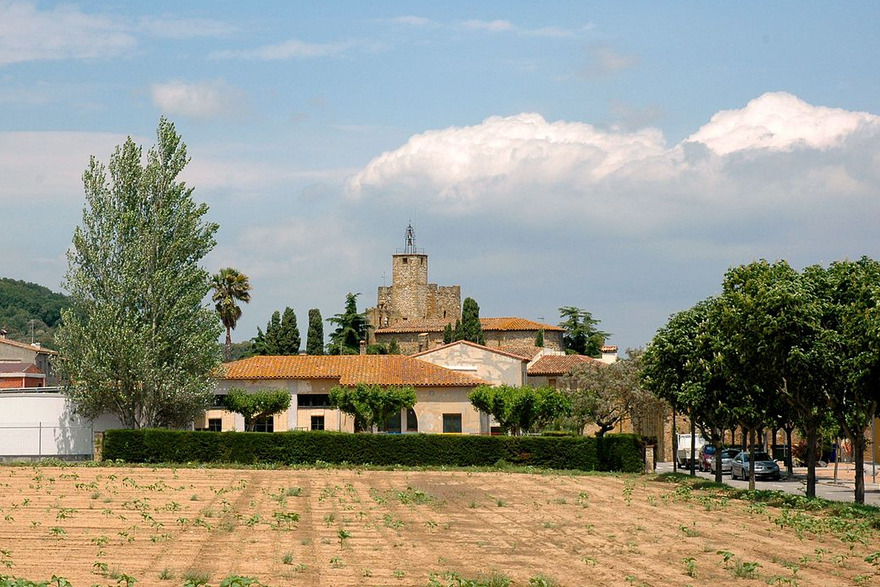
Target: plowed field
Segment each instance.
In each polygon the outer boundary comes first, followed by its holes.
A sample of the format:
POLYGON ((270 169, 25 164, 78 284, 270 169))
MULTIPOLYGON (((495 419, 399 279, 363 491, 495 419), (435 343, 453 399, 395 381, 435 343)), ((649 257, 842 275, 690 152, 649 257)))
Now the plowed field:
POLYGON ((116 584, 132 576, 141 585, 175 586, 207 579, 213 586, 229 575, 252 576, 266 585, 428 585, 432 575, 438 585, 455 584, 454 574, 470 580, 496 573, 524 586, 542 577, 551 585, 680 585, 838 585, 879 584, 878 567, 864 559, 880 549, 880 532, 856 521, 753 503, 644 476, 579 476, 493 472, 377 471, 346 469, 282 470, 160 469, 109 467, 5 467, 0 467, 0 574, 41 581, 60 574, 76 586, 116 584))

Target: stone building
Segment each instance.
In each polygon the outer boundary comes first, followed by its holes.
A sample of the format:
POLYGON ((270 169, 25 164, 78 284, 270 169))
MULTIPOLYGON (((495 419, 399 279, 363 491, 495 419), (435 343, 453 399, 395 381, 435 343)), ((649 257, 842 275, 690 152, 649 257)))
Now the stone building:
POLYGON ((449 322, 453 323, 461 317, 461 297, 459 285, 444 286, 428 283, 428 255, 421 249, 417 249, 413 227, 409 225, 406 230, 405 247, 392 255, 392 285, 378 287, 377 306, 367 310, 367 315, 374 328, 379 329, 393 325, 414 321, 435 320, 442 321, 444 325, 449 322))

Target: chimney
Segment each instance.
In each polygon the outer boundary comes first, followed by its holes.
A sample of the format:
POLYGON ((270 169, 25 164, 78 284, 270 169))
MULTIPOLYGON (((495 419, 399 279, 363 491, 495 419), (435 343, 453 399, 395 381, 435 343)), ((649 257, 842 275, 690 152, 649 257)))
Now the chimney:
POLYGON ((618 359, 618 347, 613 345, 607 345, 601 347, 602 356, 600 360, 605 363, 615 363, 618 359))
POLYGON ((366 342, 362 339, 359 344, 359 354, 361 355, 365 355, 366 353, 366 342))
POLYGON ((418 352, 420 352, 428 349, 428 333, 422 333, 418 335, 418 352))

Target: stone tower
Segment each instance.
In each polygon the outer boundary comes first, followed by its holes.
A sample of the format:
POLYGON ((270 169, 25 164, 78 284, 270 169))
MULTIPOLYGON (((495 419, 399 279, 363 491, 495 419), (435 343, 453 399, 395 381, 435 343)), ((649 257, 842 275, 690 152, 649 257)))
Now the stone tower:
POLYGON ((460 286, 440 286, 428 283, 428 255, 422 250, 417 248, 414 230, 410 223, 406 230, 404 248, 392 255, 392 285, 378 287, 377 306, 368 310, 368 315, 374 327, 379 329, 405 322, 420 322, 426 320, 441 320, 452 323, 461 316, 460 286))

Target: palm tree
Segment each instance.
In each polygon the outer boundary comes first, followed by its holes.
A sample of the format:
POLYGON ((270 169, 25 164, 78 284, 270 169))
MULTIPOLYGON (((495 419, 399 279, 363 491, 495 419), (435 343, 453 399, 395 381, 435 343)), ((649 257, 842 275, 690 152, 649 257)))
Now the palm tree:
POLYGON ((224 268, 218 273, 212 276, 212 282, 211 286, 214 291, 212 295, 212 301, 216 302, 216 309, 223 324, 226 328, 225 360, 229 361, 231 357, 231 331, 236 327, 238 319, 242 316, 242 311, 237 302, 241 301, 247 303, 251 300, 249 292, 251 288, 248 277, 234 268, 224 268))

